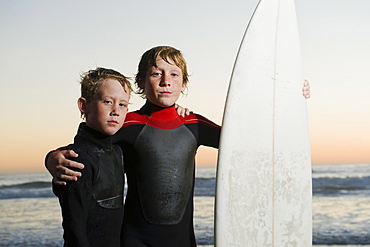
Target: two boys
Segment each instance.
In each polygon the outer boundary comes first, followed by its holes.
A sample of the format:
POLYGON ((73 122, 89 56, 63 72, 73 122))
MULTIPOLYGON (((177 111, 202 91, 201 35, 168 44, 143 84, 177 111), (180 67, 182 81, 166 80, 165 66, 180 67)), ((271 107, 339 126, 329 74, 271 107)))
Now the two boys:
MULTIPOLYGON (((181 93, 186 87, 188 80, 186 63, 180 51, 168 46, 160 46, 151 49, 144 53, 141 59, 135 82, 139 90, 148 101, 139 111, 128 113, 124 125, 114 137, 114 142, 120 146, 124 153, 125 167, 128 183, 128 190, 125 205, 125 212, 122 235, 122 246, 141 246, 182 247, 196 246, 193 225, 193 191, 194 183, 195 155, 197 148, 201 145, 209 146, 217 148, 219 142, 220 126, 197 114, 192 113, 184 117, 179 117, 175 108, 175 104, 181 93)), ((82 168, 81 164, 65 159, 76 155, 72 152, 66 151, 50 153, 46 165, 53 177, 59 177, 74 181, 80 174, 66 169, 65 166, 70 167, 82 168)))

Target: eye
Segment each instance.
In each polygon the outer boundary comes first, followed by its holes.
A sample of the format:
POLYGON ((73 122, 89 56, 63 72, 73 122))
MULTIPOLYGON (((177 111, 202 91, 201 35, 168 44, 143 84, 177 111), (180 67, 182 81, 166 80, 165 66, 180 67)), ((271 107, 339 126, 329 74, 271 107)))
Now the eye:
POLYGON ((108 100, 104 100, 104 103, 107 104, 112 104, 112 101, 108 100))
POLYGON ((127 104, 123 103, 120 103, 119 106, 122 107, 127 107, 127 104))

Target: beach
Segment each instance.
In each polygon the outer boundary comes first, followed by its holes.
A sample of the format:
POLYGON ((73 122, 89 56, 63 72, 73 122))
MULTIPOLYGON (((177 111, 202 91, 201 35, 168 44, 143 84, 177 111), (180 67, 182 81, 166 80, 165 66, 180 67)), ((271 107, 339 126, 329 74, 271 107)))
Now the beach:
MULTIPOLYGON (((370 234, 368 230, 370 226, 370 164, 362 165, 331 165, 313 166, 313 243, 315 247, 331 246, 370 247, 370 234)), ((39 174, 0 174, 0 246, 10 246, 14 247, 23 246, 62 246, 62 240, 61 215, 58 200, 52 193, 50 175, 43 173, 39 174)), ((210 247, 214 245, 213 236, 213 217, 215 177, 216 169, 197 169, 196 173, 194 225, 198 246, 205 247, 210 247)))

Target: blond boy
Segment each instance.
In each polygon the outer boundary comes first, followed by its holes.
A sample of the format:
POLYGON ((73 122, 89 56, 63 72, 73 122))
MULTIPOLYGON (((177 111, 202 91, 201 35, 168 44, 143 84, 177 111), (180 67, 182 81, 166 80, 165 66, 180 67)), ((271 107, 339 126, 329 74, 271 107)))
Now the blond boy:
POLYGON ((83 163, 86 167, 82 171, 83 177, 75 182, 71 182, 64 186, 54 185, 54 193, 58 196, 63 216, 64 246, 108 246, 117 247, 121 246, 120 240, 123 217, 123 210, 124 172, 122 151, 119 146, 112 144, 112 137, 123 125, 128 108, 131 89, 130 83, 125 76, 113 70, 101 68, 89 71, 82 75, 81 86, 81 96, 78 100, 78 107, 82 116, 87 121, 80 124, 73 144, 68 147, 79 154, 75 161, 83 163))

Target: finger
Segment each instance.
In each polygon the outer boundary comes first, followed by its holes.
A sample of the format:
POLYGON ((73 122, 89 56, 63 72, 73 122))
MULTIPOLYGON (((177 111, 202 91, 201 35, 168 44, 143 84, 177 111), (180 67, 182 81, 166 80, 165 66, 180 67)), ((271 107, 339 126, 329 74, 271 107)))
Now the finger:
POLYGON ((184 117, 185 117, 186 111, 187 110, 182 107, 176 104, 176 109, 179 116, 184 117))
POLYGON ((55 179, 57 179, 61 181, 77 181, 80 176, 81 178, 82 174, 79 172, 77 172, 69 169, 63 166, 58 166, 57 169, 58 171, 56 175, 55 179))
POLYGON ((56 177, 57 178, 53 178, 53 183, 57 185, 62 185, 63 186, 67 184, 65 181, 62 181, 56 177))
POLYGON ((183 108, 178 108, 177 111, 179 116, 184 117, 185 116, 185 112, 183 108))
POLYGON ((67 185, 67 183, 63 181, 58 182, 60 181, 56 182, 54 182, 54 184, 63 186, 67 185))
MULTIPOLYGON (((63 175, 75 177, 80 177, 82 176, 81 172, 70 169, 68 169, 73 167, 75 166, 67 165, 58 165, 56 168, 58 172, 58 177, 64 180, 64 179, 60 177, 63 175)), ((72 161, 68 163, 73 163, 72 161)))
POLYGON ((303 96, 307 99, 311 97, 310 91, 304 91, 303 94, 303 96))
POLYGON ((70 160, 69 157, 70 159, 69 155, 77 155, 74 151, 70 150, 62 150, 56 157, 57 163, 56 167, 64 166, 72 168, 83 169, 84 167, 84 165, 82 163, 70 160))
POLYGON ((59 152, 66 158, 74 158, 78 157, 78 154, 72 150, 63 150, 59 152))
POLYGON ((63 182, 70 181, 77 181, 78 179, 78 177, 76 176, 67 175, 63 174, 59 174, 58 177, 60 181, 65 181, 63 182))
POLYGON ((190 110, 187 108, 185 108, 185 113, 186 115, 190 115, 190 110))
POLYGON ((311 97, 311 94, 309 82, 310 81, 306 80, 304 81, 304 85, 302 89, 302 93, 306 100, 307 99, 311 97))
POLYGON ((81 163, 74 161, 69 160, 65 160, 62 164, 63 166, 71 168, 84 169, 84 165, 81 163))

